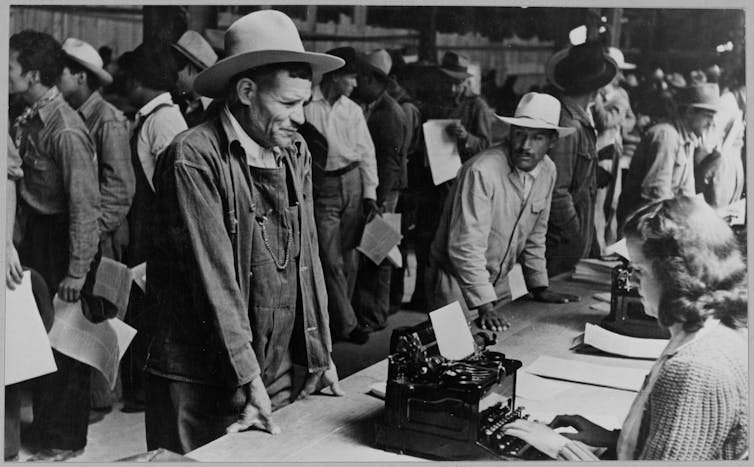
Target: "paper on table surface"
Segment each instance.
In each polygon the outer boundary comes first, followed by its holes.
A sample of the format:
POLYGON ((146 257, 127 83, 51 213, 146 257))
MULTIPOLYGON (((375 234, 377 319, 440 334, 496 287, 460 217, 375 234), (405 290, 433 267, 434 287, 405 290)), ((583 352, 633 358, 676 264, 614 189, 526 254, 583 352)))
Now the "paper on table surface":
POLYGON ((386 381, 379 381, 369 385, 369 393, 381 399, 384 399, 386 394, 386 381))
POLYGON ((601 293, 596 293, 591 297, 596 300, 609 303, 611 302, 611 293, 609 292, 599 292, 601 293))
POLYGON ((447 181, 455 178, 462 164, 456 142, 446 131, 446 127, 453 122, 459 122, 459 120, 449 119, 441 120, 429 120, 422 125, 428 159, 434 185, 438 185, 447 181))
POLYGON ((377 215, 365 226, 360 245, 356 248, 376 264, 380 264, 387 256, 392 249, 400 243, 401 237, 400 231, 393 228, 392 224, 382 216, 377 215))
POLYGON ((522 397, 531 400, 539 401, 554 397, 563 392, 574 387, 573 383, 544 378, 531 374, 525 371, 517 372, 516 391, 517 397, 522 397))
POLYGON ((649 369, 634 368, 590 363, 577 360, 570 360, 547 356, 541 356, 526 369, 527 372, 541 376, 563 380, 638 392, 649 369))
POLYGON ((511 295, 511 300, 515 300, 528 293, 521 265, 518 263, 516 263, 511 270, 508 275, 509 287, 511 295))
POLYGON ((609 313, 611 307, 610 303, 607 303, 600 301, 590 304, 589 308, 598 311, 609 313))
POLYGON ((146 261, 140 264, 131 268, 131 270, 133 277, 133 281, 145 292, 146 276, 147 272, 146 267, 146 261))
POLYGON ((607 246, 605 252, 606 256, 613 255, 611 254, 616 254, 630 261, 630 259, 627 247, 626 239, 624 238, 619 241, 609 246, 607 246))
POLYGON ((436 338, 440 354, 447 359, 456 360, 462 359, 471 355, 474 351, 474 340, 460 304, 457 301, 429 313, 432 325, 436 338))
POLYGON ((20 285, 14 290, 6 289, 5 302, 5 345, 4 349, 5 361, 4 374, 5 386, 57 371, 48 336, 38 310, 32 291, 30 271, 25 271, 20 285))
POLYGON ((136 333, 135 329, 116 318, 106 320, 100 323, 95 324, 86 319, 83 313, 80 301, 73 303, 63 301, 56 295, 53 301, 55 312, 55 321, 49 335, 51 346, 58 351, 74 359, 94 367, 103 374, 113 389, 117 378, 119 364, 122 357, 136 333))
POLYGON ((668 339, 657 339, 639 338, 618 334, 599 326, 587 323, 585 327, 584 342, 586 344, 608 353, 636 358, 656 360, 668 344, 668 339))

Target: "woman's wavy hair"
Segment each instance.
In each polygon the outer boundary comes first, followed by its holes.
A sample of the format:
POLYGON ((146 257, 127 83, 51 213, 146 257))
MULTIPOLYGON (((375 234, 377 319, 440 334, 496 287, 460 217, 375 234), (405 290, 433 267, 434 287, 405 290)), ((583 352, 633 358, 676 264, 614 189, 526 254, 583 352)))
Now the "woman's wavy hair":
POLYGON ((655 274, 661 284, 662 293, 658 307, 658 320, 664 326, 668 327, 675 323, 682 323, 684 331, 692 332, 701 328, 705 320, 711 315, 732 329, 747 327, 747 290, 746 283, 747 271, 738 244, 730 227, 703 200, 684 196, 655 202, 638 209, 626 223, 623 230, 624 236, 639 240, 644 255, 651 263, 655 274))

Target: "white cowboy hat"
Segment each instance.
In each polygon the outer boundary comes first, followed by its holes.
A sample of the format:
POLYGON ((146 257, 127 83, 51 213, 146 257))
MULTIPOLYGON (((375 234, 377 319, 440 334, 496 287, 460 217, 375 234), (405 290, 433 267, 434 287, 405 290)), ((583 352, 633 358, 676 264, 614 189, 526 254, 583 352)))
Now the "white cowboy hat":
POLYGON ((623 53, 618 48, 614 47, 608 47, 608 55, 615 61, 618 66, 619 70, 633 70, 637 67, 635 64, 626 62, 623 53))
POLYGON ((74 38, 67 38, 62 45, 62 49, 67 56, 74 61, 93 73, 100 80, 102 84, 107 85, 111 84, 113 80, 112 76, 104 69, 104 65, 101 57, 93 46, 81 40, 74 38))
POLYGON ((197 31, 187 30, 180 38, 177 43, 172 43, 172 47, 192 63, 200 70, 208 68, 216 63, 218 58, 211 45, 197 31))
POLYGON ((555 97, 545 94, 531 92, 524 95, 521 99, 516 109, 513 117, 507 117, 497 116, 498 119, 510 125, 528 128, 557 130, 559 138, 575 133, 575 128, 558 126, 561 109, 561 104, 555 97))
POLYGON ((289 17, 280 11, 272 10, 259 10, 251 13, 235 21, 227 30, 224 37, 224 50, 227 57, 219 61, 199 74, 196 78, 194 86, 196 92, 207 97, 217 98, 222 96, 230 79, 238 73, 264 65, 288 62, 301 62, 310 64, 314 74, 323 74, 345 65, 343 60, 331 55, 305 51, 295 25, 289 17))

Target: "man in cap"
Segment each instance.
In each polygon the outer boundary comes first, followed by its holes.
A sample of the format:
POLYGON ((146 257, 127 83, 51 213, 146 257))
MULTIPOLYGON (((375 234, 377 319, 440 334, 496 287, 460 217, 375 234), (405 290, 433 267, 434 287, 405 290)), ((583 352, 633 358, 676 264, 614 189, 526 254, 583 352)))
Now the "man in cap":
POLYGON ((326 385, 336 394, 342 394, 332 362, 326 291, 319 256, 312 198, 311 156, 297 129, 304 121, 303 104, 310 99, 312 73, 326 73, 343 65, 341 58, 305 51, 293 21, 278 10, 260 10, 244 16, 231 25, 224 36, 226 57, 196 76, 195 87, 199 94, 226 102, 215 116, 178 136, 159 159, 154 179, 156 188, 153 242, 147 266, 147 301, 156 321, 147 363, 146 433, 148 450, 163 447, 179 453, 190 451, 225 434, 253 427, 275 433, 280 430, 272 421, 271 410, 291 400, 293 364, 301 365, 308 374, 300 398, 326 385))
POLYGON ((631 108, 628 92, 619 85, 623 78, 623 71, 636 69, 636 65, 626 62, 621 51, 614 47, 608 47, 608 54, 617 64, 618 72, 611 82, 600 89, 591 108, 591 112, 597 132, 596 147, 598 156, 597 179, 598 191, 595 200, 595 240, 602 254, 607 246, 617 241, 617 225, 615 213, 621 189, 621 177, 620 162, 623 151, 624 136, 634 129, 636 118, 631 108))
POLYGON ((199 73, 214 64, 217 60, 217 56, 210 44, 197 31, 187 30, 176 43, 171 44, 178 74, 176 90, 179 95, 177 100, 181 106, 184 117, 188 126, 193 127, 204 121, 208 109, 213 99, 198 95, 194 89, 194 80, 199 73))
POLYGON ((635 152, 628 171, 618 207, 618 220, 620 229, 630 213, 653 201, 680 196, 695 196, 694 165, 694 153, 700 143, 700 139, 710 127, 719 107, 719 89, 717 84, 705 83, 683 88, 678 93, 679 114, 674 118, 658 123, 647 130, 635 152))
MULTIPOLYGON (((99 238, 100 196, 98 186, 95 149, 84 122, 65 101, 55 84, 63 68, 65 56, 58 42, 46 33, 25 30, 10 37, 8 92, 21 95, 28 106, 14 122, 10 131, 23 162, 23 177, 20 181, 18 211, 22 238, 18 251, 21 264, 37 271, 42 275, 51 294, 56 294, 64 301, 77 302, 96 252, 99 238)), ((86 445, 89 408, 90 367, 53 349, 57 371, 35 380, 33 433, 39 450, 36 460, 64 460, 80 453, 86 445)))
MULTIPOLYGON (((135 176, 136 187, 131 208, 128 215, 129 229, 129 244, 127 254, 127 266, 134 267, 146 262, 149 245, 153 236, 151 221, 155 200, 153 176, 157 160, 176 135, 188 128, 178 106, 173 101, 170 93, 177 83, 177 72, 169 47, 156 43, 144 43, 128 54, 121 63, 122 79, 124 83, 124 93, 131 106, 137 110, 130 140, 131 161, 135 176)), ((142 370, 146 359, 150 328, 154 323, 153 315, 147 311, 143 302, 144 295, 140 288, 134 286, 125 321, 138 331, 121 364, 124 403, 123 412, 136 412, 144 410, 144 383, 142 370)))
MULTIPOLYGON (((394 213, 402 190, 406 185, 406 155, 404 149, 406 118, 400 106, 387 92, 392 61, 388 52, 384 48, 367 55, 362 54, 359 58, 358 91, 360 99, 367 105, 366 120, 375 148, 379 184, 377 188, 377 202, 382 213, 394 213)), ((390 308, 390 283, 392 272, 392 265, 387 259, 378 265, 362 256, 353 302, 356 312, 363 325, 375 330, 384 328, 390 308)))
POLYGON ((355 287, 359 258, 356 250, 364 224, 364 218, 377 211, 377 193, 378 179, 374 145, 361 107, 349 98, 357 84, 356 51, 350 47, 342 47, 326 52, 345 60, 345 66, 325 74, 320 84, 314 87, 311 101, 304 109, 306 119, 327 141, 327 152, 324 166, 314 181, 314 210, 325 282, 327 287, 330 324, 334 339, 363 344, 368 340, 368 331, 359 324, 351 302, 355 287))
MULTIPOLYGON (((125 116, 111 104, 104 100, 98 89, 112 83, 112 76, 104 70, 101 57, 91 45, 78 39, 69 38, 64 41, 62 48, 66 55, 65 67, 58 81, 58 87, 69 105, 77 111, 86 124, 96 148, 101 201, 99 226, 100 234, 100 249, 102 256, 120 262, 125 262, 125 253, 128 243, 128 223, 126 219, 135 192, 135 182, 129 144, 129 127, 125 116)), ((112 405, 113 399, 106 380, 97 370, 92 370, 92 410, 108 411, 112 405)))
POLYGON ((439 69, 449 78, 451 85, 451 97, 453 101, 453 108, 447 118, 459 120, 447 126, 447 132, 456 139, 462 162, 490 146, 492 139, 492 129, 493 113, 482 97, 473 93, 469 85, 469 80, 472 76, 468 71, 469 59, 450 50, 444 55, 439 69))
POLYGON ((525 284, 537 300, 560 303, 578 298, 549 291, 545 255, 545 236, 550 210, 550 203, 556 179, 555 165, 547 155, 557 140, 576 132, 573 128, 558 126, 560 104, 553 96, 529 92, 520 101, 513 118, 497 117, 510 126, 508 140, 477 155, 463 165, 448 197, 430 253, 430 265, 427 272, 427 294, 432 310, 458 300, 470 317, 478 314, 480 328, 503 331, 509 326, 502 314, 503 308, 513 298, 509 277, 520 260, 525 284))
POLYGON ((552 205, 547 234, 547 270, 550 275, 555 275, 572 269, 579 259, 590 256, 594 238, 594 210, 597 187, 596 183, 597 165, 596 131, 587 110, 596 97, 598 90, 613 80, 617 72, 617 65, 598 42, 587 42, 556 53, 547 63, 547 76, 551 83, 562 91, 560 125, 577 129, 573 135, 558 140, 549 154, 557 167, 557 181, 552 197, 552 205))

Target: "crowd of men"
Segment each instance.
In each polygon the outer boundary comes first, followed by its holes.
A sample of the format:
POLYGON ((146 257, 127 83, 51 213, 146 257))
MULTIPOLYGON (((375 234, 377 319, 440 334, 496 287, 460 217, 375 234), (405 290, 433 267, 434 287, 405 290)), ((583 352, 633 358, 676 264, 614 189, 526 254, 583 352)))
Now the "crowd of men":
MULTIPOLYGON (((48 34, 27 30, 11 36, 9 66, 8 208, 7 285, 14 288, 26 267, 41 275, 48 295, 79 302, 103 257, 131 268, 146 262, 146 289, 131 285, 128 306, 115 313, 139 331, 120 367, 125 411, 146 411, 146 446, 186 453, 228 432, 254 427, 276 433, 272 410, 325 388, 342 395, 331 353, 333 340, 364 344, 401 305, 405 272, 386 260, 378 265, 356 251, 366 222, 385 213, 403 213, 403 258, 410 244, 417 259, 416 289, 407 307, 428 311, 456 300, 483 329, 506 330, 505 306, 513 299, 511 285, 519 274, 535 300, 562 304, 578 298, 548 289, 548 277, 570 270, 583 257, 599 257, 618 236, 628 213, 655 199, 702 192, 710 204, 722 209, 743 196, 743 82, 727 71, 696 74, 692 84, 669 80, 658 70, 642 84, 619 50, 591 41, 557 52, 547 63, 547 91, 522 95, 513 116, 497 117, 482 97, 471 92, 467 58, 449 51, 439 64, 405 64, 399 54, 382 49, 367 53, 343 46, 324 53, 305 52, 294 23, 280 11, 262 10, 242 17, 227 29, 222 59, 199 33, 188 30, 175 44, 143 43, 108 66, 93 46, 72 37, 60 43, 48 34), (456 143, 463 165, 455 180, 434 186, 421 128, 427 119, 451 119, 446 131, 456 143), (295 385, 296 368, 303 369, 303 385, 295 385)), ((57 371, 32 382, 34 421, 27 441, 39 460, 63 460, 84 449, 91 410, 109 411, 114 397, 101 376, 86 365, 55 351, 57 371)), ((6 459, 15 456, 15 452, 6 440, 6 459)))

